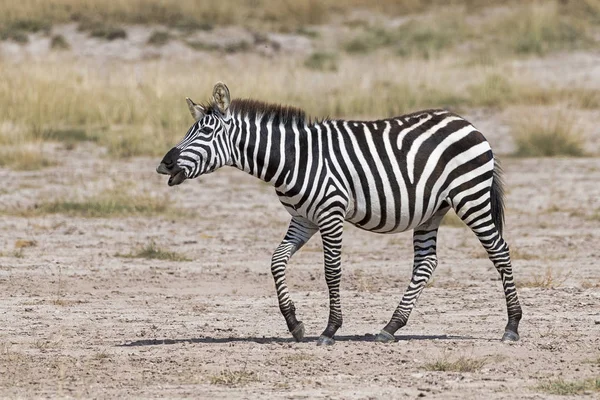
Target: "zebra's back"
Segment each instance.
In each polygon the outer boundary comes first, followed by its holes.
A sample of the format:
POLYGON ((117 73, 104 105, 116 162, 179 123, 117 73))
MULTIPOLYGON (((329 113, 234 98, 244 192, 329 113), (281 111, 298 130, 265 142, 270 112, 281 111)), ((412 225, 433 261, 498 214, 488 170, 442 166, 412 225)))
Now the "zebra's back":
POLYGON ((325 121, 321 124, 330 139, 325 154, 330 168, 334 169, 348 194, 349 201, 346 219, 358 227, 374 232, 391 233, 412 229, 429 219, 448 199, 473 186, 488 180, 490 185, 494 166, 491 148, 482 134, 471 124, 460 116, 444 110, 428 110, 385 120, 373 121, 325 121))

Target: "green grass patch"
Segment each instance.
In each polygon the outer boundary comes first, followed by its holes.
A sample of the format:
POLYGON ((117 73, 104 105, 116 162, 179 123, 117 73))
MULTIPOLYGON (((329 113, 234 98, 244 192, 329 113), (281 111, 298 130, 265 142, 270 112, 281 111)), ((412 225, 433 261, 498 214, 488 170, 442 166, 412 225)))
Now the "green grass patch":
POLYGON ((368 26, 358 35, 344 44, 344 48, 347 52, 356 54, 367 53, 385 47, 395 50, 396 54, 405 57, 419 57, 427 59, 438 55, 443 51, 452 47, 472 36, 469 26, 464 19, 464 13, 445 10, 448 12, 434 14, 430 17, 414 19, 407 22, 394 29, 383 28, 379 26, 373 27, 368 26))
POLYGON ((47 141, 53 141, 65 143, 73 143, 89 141, 98 141, 98 136, 88 134, 87 129, 79 128, 64 128, 62 129, 58 128, 56 129, 50 129, 44 130, 40 132, 34 132, 32 136, 36 139, 39 139, 47 141))
POLYGON ((586 155, 583 149, 583 137, 576 129, 572 120, 568 116, 558 115, 549 119, 531 118, 527 118, 520 121, 513 126, 512 133, 516 146, 515 156, 520 157, 540 157, 571 156, 578 157, 586 155))
POLYGON ((550 394, 561 395, 575 395, 582 394, 585 392, 600 392, 600 377, 594 378, 585 380, 567 381, 563 379, 558 379, 542 383, 537 386, 537 390, 550 394))
POLYGON ((396 39, 397 53, 402 56, 416 56, 428 59, 437 55, 441 52, 454 46, 467 39, 470 35, 469 26, 464 19, 464 12, 450 12, 450 15, 443 13, 443 16, 436 15, 431 21, 412 21, 406 24, 401 25, 396 35, 396 39))
POLYGON ((93 37, 108 40, 106 41, 111 41, 119 39, 125 39, 127 36, 126 30, 121 27, 99 21, 93 20, 84 20, 78 25, 78 30, 88 32, 91 37, 93 37))
POLYGON ((56 35, 52 36, 50 43, 50 47, 54 50, 66 50, 70 49, 70 46, 64 36, 59 34, 60 35, 56 35))
POLYGON ((343 47, 349 53, 357 54, 366 53, 394 44, 395 37, 392 31, 378 27, 368 27, 366 30, 354 38, 345 43, 343 47))
POLYGON ((150 243, 139 249, 135 252, 127 254, 115 254, 119 257, 130 258, 134 258, 153 259, 175 261, 192 261, 187 256, 182 255, 175 252, 169 251, 159 247, 154 242, 150 242, 150 243))
POLYGON ((20 44, 25 44, 29 42, 29 38, 26 32, 21 31, 17 30, 12 30, 9 28, 5 28, 0 30, 0 40, 10 40, 20 44))
POLYGON ((337 71, 338 67, 337 62, 337 57, 334 53, 324 52, 315 52, 306 58, 304 62, 304 66, 310 69, 321 71, 328 71, 333 72, 337 71))
POLYGON ((226 53, 233 54, 231 53, 245 52, 250 50, 252 46, 250 42, 244 40, 236 42, 225 45, 223 49, 226 53))
POLYGON ((189 18, 182 18, 178 20, 174 21, 170 24, 171 27, 187 33, 190 33, 198 30, 203 31, 211 31, 214 27, 214 23, 208 20, 199 20, 187 17, 189 18))
POLYGON ((129 194, 127 190, 117 189, 113 189, 85 199, 79 200, 64 199, 47 202, 42 202, 32 209, 28 210, 25 214, 61 214, 78 217, 103 218, 133 216, 151 216, 166 213, 169 209, 169 200, 165 197, 158 197, 141 194, 129 194))
POLYGON ((191 48, 198 51, 214 51, 219 50, 222 48, 221 47, 217 45, 212 43, 208 43, 200 41, 190 40, 191 41, 186 41, 185 44, 191 48))
POLYGON ((48 21, 35 19, 16 19, 7 22, 3 27, 0 23, 0 40, 11 40, 21 44, 29 43, 28 33, 33 33, 42 32, 49 33, 51 26, 48 21))
POLYGON ((147 44, 158 47, 163 46, 169 42, 172 38, 170 33, 166 31, 154 31, 149 37, 147 41, 147 44))

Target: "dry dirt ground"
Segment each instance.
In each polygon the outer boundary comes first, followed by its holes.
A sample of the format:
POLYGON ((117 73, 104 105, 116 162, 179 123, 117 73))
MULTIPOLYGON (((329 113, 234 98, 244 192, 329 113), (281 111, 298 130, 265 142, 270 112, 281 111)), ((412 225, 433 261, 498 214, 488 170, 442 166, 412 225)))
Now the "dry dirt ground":
POLYGON ((440 230, 438 270, 395 344, 372 342, 397 305, 410 276, 412 254, 410 233, 386 236, 366 233, 348 225, 344 243, 342 299, 345 320, 333 347, 316 347, 316 338, 325 326, 328 308, 318 236, 289 262, 289 285, 308 336, 304 343, 293 343, 279 312, 269 267, 271 253, 287 228, 288 216, 278 202, 272 188, 239 171, 227 169, 171 189, 154 171, 158 159, 110 160, 98 147, 81 143, 74 151, 57 146, 50 150, 61 164, 39 171, 21 173, 1 168, 0 215, 0 398, 64 397, 69 398, 437 398, 553 398, 537 386, 552 379, 579 380, 600 377, 600 159, 517 159, 504 157, 508 197, 506 238, 511 245, 524 313, 520 343, 500 343, 506 317, 501 282, 472 233, 465 227, 446 225, 440 230), (53 198, 87 196, 115 185, 114 181, 150 196, 167 196, 174 211, 153 217, 85 218, 60 215, 18 216, 13 212, 53 198), (191 261, 166 261, 119 257, 151 242, 186 257, 191 261), (472 372, 430 371, 429 364, 455 361, 463 357, 483 364, 472 372), (35 241, 34 246, 18 249, 20 241, 35 241))

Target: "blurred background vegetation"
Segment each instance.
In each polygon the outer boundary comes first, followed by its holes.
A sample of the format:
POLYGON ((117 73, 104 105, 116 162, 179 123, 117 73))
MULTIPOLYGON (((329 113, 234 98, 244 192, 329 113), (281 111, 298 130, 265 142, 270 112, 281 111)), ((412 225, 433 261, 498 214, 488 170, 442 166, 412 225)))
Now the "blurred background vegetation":
POLYGON ((108 157, 160 156, 181 137, 191 122, 184 101, 185 96, 205 102, 215 81, 226 81, 235 97, 247 97, 299 106, 315 117, 377 119, 426 108, 441 107, 507 125, 514 145, 510 152, 514 156, 595 155, 598 149, 586 139, 598 131, 600 104, 600 72, 597 68, 600 48, 600 0, 505 1, 501 3, 482 0, 383 0, 379 1, 289 0, 204 1, 194 0, 0 0, 0 167, 29 170, 57 164, 45 146, 52 143, 74 150, 81 142, 92 142, 107 149, 108 157))

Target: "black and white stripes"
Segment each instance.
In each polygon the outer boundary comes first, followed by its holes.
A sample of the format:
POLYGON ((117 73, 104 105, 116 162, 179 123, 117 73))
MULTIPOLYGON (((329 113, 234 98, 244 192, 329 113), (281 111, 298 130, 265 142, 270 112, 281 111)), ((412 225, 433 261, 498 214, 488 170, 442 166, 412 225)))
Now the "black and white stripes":
POLYGON ((157 171, 170 175, 169 184, 173 185, 215 170, 225 165, 231 165, 273 185, 280 200, 292 217, 288 231, 272 257, 272 270, 281 311, 293 336, 300 341, 304 334, 304 326, 298 319, 286 285, 285 272, 288 259, 319 230, 323 241, 325 273, 330 299, 329 321, 319 340, 318 344, 330 344, 342 321, 339 287, 341 275, 341 252, 344 220, 365 230, 381 233, 395 233, 414 229, 414 262, 412 279, 394 314, 377 338, 382 341, 393 340, 395 331, 405 325, 417 299, 437 265, 436 246, 438 229, 444 215, 452 207, 477 236, 502 277, 507 304, 509 320, 503 340, 518 340, 518 328, 521 312, 513 279, 508 247, 502 238, 503 208, 501 173, 487 141, 475 127, 461 117, 444 110, 429 110, 385 120, 373 121, 328 120, 311 122, 301 110, 248 100, 230 100, 229 89, 219 82, 213 91, 213 102, 207 106, 197 105, 188 99, 188 105, 196 121, 182 141, 165 156, 157 171))

